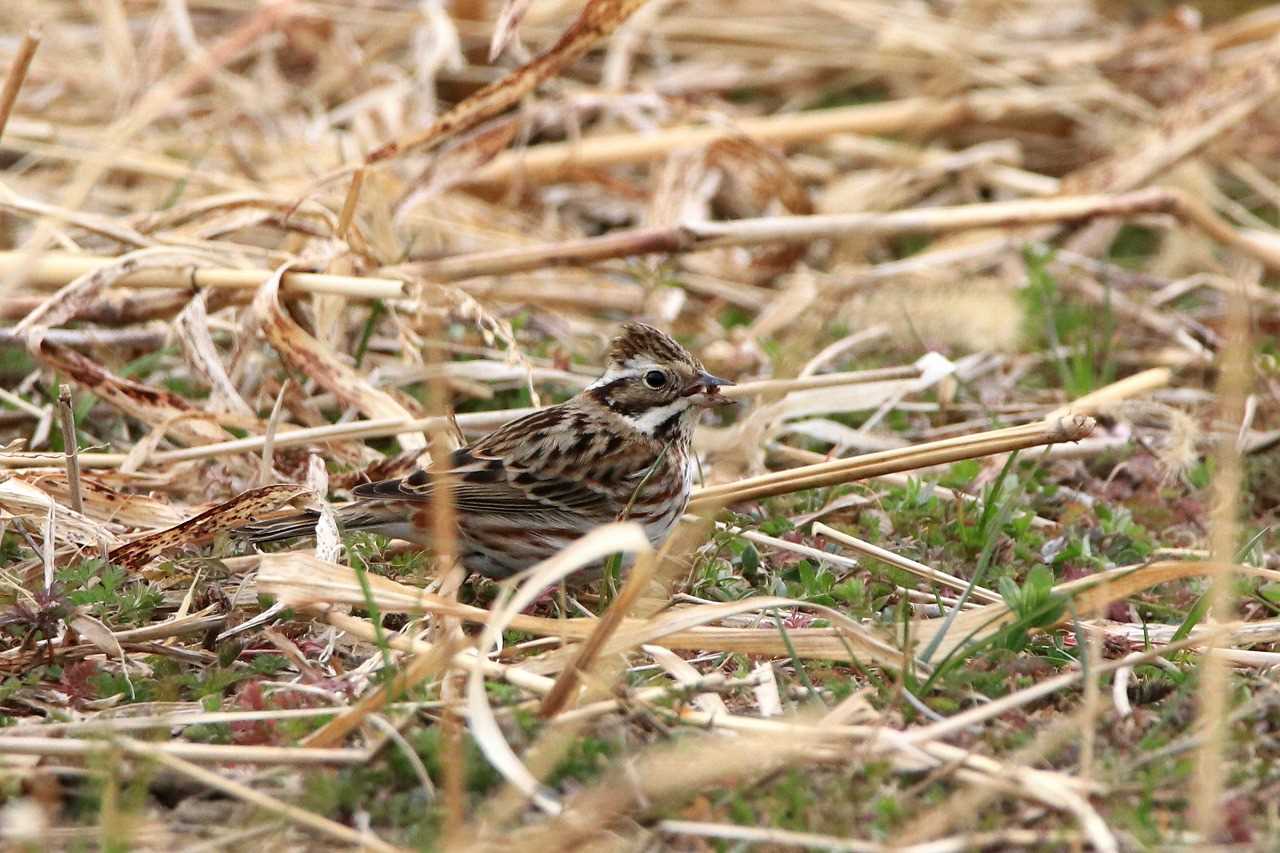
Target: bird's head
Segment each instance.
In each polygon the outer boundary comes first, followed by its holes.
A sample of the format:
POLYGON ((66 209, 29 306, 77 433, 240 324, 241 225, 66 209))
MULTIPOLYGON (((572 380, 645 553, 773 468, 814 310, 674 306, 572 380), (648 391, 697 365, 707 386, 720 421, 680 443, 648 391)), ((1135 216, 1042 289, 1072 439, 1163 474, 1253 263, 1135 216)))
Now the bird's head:
POLYGON ((610 344, 606 372, 584 392, 600 404, 629 420, 640 432, 653 436, 662 436, 683 419, 692 417, 701 408, 734 403, 719 393, 720 388, 733 383, 709 374, 699 360, 670 336, 651 326, 634 322, 625 325, 617 338, 610 344))

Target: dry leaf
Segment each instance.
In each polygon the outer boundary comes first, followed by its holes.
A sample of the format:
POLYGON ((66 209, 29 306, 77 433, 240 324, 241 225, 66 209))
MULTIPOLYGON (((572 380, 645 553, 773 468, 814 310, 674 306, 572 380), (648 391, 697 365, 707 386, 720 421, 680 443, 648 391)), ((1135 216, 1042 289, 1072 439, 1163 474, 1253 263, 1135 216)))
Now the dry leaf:
POLYGON ((177 318, 174 325, 188 362, 210 387, 210 402, 215 410, 229 412, 249 418, 256 418, 256 413, 242 398, 232 383, 223 366, 209 333, 205 290, 195 295, 177 318))
POLYGON ((175 393, 117 376, 85 356, 69 348, 38 339, 33 342, 32 354, 50 368, 61 372, 86 390, 129 415, 153 427, 165 426, 174 439, 190 445, 206 444, 227 440, 227 434, 204 413, 175 393))
MULTIPOLYGON (((185 516, 181 509, 168 502, 142 495, 125 493, 111 488, 100 476, 90 473, 81 473, 80 487, 85 515, 94 520, 141 528, 155 528, 166 527, 179 523, 185 516)), ((41 489, 60 502, 67 503, 71 498, 65 471, 31 472, 15 472, 15 476, 41 489)))
POLYGON ((81 637, 113 658, 122 661, 126 659, 124 650, 112 631, 101 621, 86 613, 80 613, 69 621, 69 626, 79 633, 81 637))
POLYGON ((95 546, 102 542, 112 545, 118 542, 119 526, 103 524, 64 506, 43 490, 17 476, 0 474, 0 519, 6 515, 25 519, 35 524, 44 525, 50 511, 54 512, 53 537, 75 545, 86 546, 95 546))
POLYGON ((504 52, 509 44, 514 40, 518 41, 518 27, 532 0, 506 0, 494 28, 489 51, 488 60, 491 64, 504 52))
MULTIPOLYGON (((368 417, 411 419, 415 416, 388 394, 371 386, 365 379, 341 362, 336 353, 310 335, 285 313, 278 301, 279 282, 289 265, 283 265, 257 291, 252 309, 263 334, 280 355, 297 370, 310 377, 345 403, 356 407, 368 417)), ((426 447, 426 440, 421 432, 400 433, 397 437, 404 449, 421 449, 426 447)))
POLYGON ((307 493, 306 489, 291 485, 271 485, 247 491, 175 526, 143 537, 113 550, 110 555, 110 560, 130 570, 138 570, 165 552, 178 547, 197 544, 206 541, 219 533, 236 529, 256 520, 283 504, 307 493))

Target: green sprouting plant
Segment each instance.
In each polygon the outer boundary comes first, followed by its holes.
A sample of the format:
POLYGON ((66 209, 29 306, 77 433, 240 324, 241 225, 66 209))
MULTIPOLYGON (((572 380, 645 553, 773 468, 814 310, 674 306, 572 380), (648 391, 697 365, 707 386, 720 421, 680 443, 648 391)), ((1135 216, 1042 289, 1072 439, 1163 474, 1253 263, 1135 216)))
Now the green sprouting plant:
POLYGON ((1063 296, 1054 277, 1047 269, 1053 254, 1043 247, 1028 247, 1023 254, 1029 284, 1024 294, 1030 336, 1037 345, 1047 349, 1052 354, 1062 388, 1074 398, 1115 380, 1115 364, 1112 358, 1112 346, 1116 331, 1116 325, 1110 302, 1110 287, 1105 290, 1107 298, 1101 309, 1071 301, 1063 296))
POLYGON ((65 591, 67 600, 75 606, 89 605, 93 615, 113 625, 144 624, 150 620, 152 612, 163 600, 160 592, 149 585, 132 579, 123 568, 96 558, 83 560, 58 571, 57 578, 65 591))
POLYGON ((1012 651, 1020 651, 1026 646, 1029 632, 1034 629, 1052 626, 1062 617, 1066 607, 1066 597, 1053 593, 1054 577, 1052 570, 1042 564, 1031 569, 1020 588, 1009 576, 1000 578, 997 588, 1005 602, 1015 616, 1015 621, 1000 633, 1000 645, 1012 651))

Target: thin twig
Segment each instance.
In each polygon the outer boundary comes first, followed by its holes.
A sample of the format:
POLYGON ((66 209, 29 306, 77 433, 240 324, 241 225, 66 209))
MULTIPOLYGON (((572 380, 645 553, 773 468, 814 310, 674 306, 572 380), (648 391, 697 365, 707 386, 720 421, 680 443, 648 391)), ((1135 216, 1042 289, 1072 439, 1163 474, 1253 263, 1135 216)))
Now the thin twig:
MULTIPOLYGON (((242 745, 228 745, 169 741, 152 745, 156 750, 176 758, 203 763, 231 763, 281 765, 333 766, 364 764, 368 757, 363 750, 341 749, 306 749, 286 747, 242 745)), ((102 750, 104 745, 97 741, 42 737, 21 737, 0 735, 0 752, 11 755, 59 756, 63 757, 92 755, 102 750)))
MULTIPOLYGON (((409 431, 429 431, 444 419, 428 417, 414 419, 384 418, 289 430, 278 431, 273 442, 276 448, 288 447, 317 442, 390 436, 409 431)), ((156 465, 222 456, 227 454, 255 452, 265 445, 265 435, 245 438, 149 454, 147 462, 156 465)), ((488 411, 456 415, 457 422, 464 428, 488 431, 535 410, 530 408, 488 411)), ((0 454, 0 467, 46 467, 56 462, 58 457, 52 454, 32 453, 0 454)), ((126 460, 127 453, 86 453, 80 455, 82 466, 98 468, 117 468, 126 460)))
POLYGON ((275 481, 273 458, 276 437, 284 400, 293 380, 290 376, 281 385, 268 420, 262 443, 262 450, 257 485, 261 486, 266 485, 275 481))
POLYGON ((63 439, 65 460, 70 496, 71 509, 78 514, 83 514, 83 506, 77 436, 72 403, 72 391, 69 385, 63 384, 59 386, 59 404, 60 426, 63 439))
POLYGON ((126 751, 134 755, 152 760, 184 776, 250 804, 279 815, 292 822, 318 833, 358 847, 391 853, 398 853, 399 848, 384 842, 369 832, 361 832, 280 800, 237 781, 231 780, 161 749, 164 744, 150 744, 123 737, 118 740, 126 751))
POLYGON ((3 87, 0 91, 0 138, 3 138, 3 134, 20 90, 41 39, 41 32, 39 26, 32 26, 24 35, 5 79, 3 87))
POLYGON ((353 220, 358 204, 360 194, 366 172, 365 168, 361 167, 356 169, 352 176, 340 215, 337 227, 337 235, 339 239, 346 240, 348 231, 353 220))

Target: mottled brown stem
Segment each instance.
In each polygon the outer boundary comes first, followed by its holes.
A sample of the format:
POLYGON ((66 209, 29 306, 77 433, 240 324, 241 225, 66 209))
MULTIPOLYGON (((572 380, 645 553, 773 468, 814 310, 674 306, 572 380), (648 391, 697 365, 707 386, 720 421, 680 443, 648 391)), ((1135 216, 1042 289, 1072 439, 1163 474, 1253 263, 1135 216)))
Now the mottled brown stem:
POLYGON ((1149 189, 1118 195, 1088 195, 881 212, 768 217, 628 230, 590 238, 458 256, 415 266, 413 270, 432 280, 442 281, 526 271, 549 266, 590 263, 611 258, 658 253, 688 252, 720 247, 754 245, 777 242, 800 243, 829 237, 859 235, 870 236, 939 233, 971 229, 1077 221, 1102 216, 1130 216, 1179 210, 1179 198, 1163 189, 1149 189))
POLYGON ((436 281, 449 281, 480 276, 521 272, 554 266, 576 265, 614 258, 659 253, 675 253, 694 249, 690 236, 681 227, 655 227, 621 231, 601 236, 541 245, 467 254, 414 266, 415 270, 436 281))
POLYGON ((512 108, 526 95, 574 61, 625 22, 646 0, 589 0, 578 17, 551 48, 497 81, 467 97, 425 129, 386 143, 370 153, 365 160, 366 166, 395 157, 409 150, 435 148, 444 141, 512 108))

